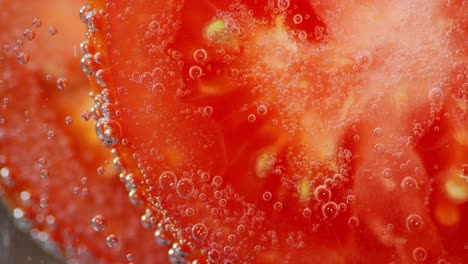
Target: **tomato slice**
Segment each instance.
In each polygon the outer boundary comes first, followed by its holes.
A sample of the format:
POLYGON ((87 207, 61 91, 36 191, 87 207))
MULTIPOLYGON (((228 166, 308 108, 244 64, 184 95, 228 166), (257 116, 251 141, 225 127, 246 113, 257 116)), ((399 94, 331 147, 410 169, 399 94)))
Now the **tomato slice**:
POLYGON ((81 120, 81 109, 89 105, 87 90, 88 81, 81 72, 78 52, 80 43, 86 31, 76 14, 81 1, 48 1, 23 1, 20 6, 15 0, 2 3, 2 14, 0 21, 4 30, 0 33, 2 48, 0 56, 0 92, 2 100, 0 114, 0 192, 10 208, 17 224, 24 229, 29 231, 34 238, 51 251, 62 254, 69 260, 81 263, 128 263, 133 259, 139 263, 163 262, 167 257, 152 246, 147 247, 138 242, 154 238, 139 223, 144 210, 128 204, 128 193, 117 178, 119 173, 112 165, 113 157, 100 146, 100 142, 95 136, 94 126, 81 120), (61 16, 77 18, 64 20, 61 16))
POLYGON ((467 186, 462 177, 452 177, 459 166, 464 176, 467 158, 466 93, 466 56, 463 51, 466 41, 466 6, 459 0, 446 6, 436 1, 405 1, 375 3, 371 1, 204 1, 93 1, 81 11, 89 29, 90 51, 88 56, 102 55, 103 63, 91 66, 97 93, 101 91, 103 101, 95 104, 98 136, 104 144, 119 153, 136 199, 162 218, 154 235, 161 244, 172 245, 169 251, 170 260, 175 263, 187 261, 275 263, 323 262, 327 263, 396 261, 401 263, 448 261, 460 262, 468 256, 461 246, 466 227, 467 186), (434 153, 443 153, 439 161, 433 158, 434 153))

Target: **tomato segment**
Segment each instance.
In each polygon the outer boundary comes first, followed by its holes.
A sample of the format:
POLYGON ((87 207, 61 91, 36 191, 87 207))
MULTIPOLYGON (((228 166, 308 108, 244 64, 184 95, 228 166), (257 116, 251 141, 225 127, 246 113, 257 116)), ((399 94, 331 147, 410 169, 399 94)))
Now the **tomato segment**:
POLYGON ((464 43, 457 34, 464 35, 463 12, 467 7, 455 2, 450 13, 437 1, 389 2, 356 1, 347 3, 339 2, 282 1, 239 1, 179 1, 140 3, 121 1, 94 1, 84 13, 90 22, 90 43, 107 59, 96 72, 96 91, 103 89, 104 102, 115 106, 119 113, 110 117, 96 111, 99 129, 104 121, 119 125, 121 130, 105 125, 110 141, 101 136, 105 144, 118 150, 130 180, 127 184, 140 201, 162 219, 155 234, 160 244, 171 245, 169 255, 172 262, 202 259, 214 262, 303 262, 314 258, 335 263, 355 261, 370 262, 382 261, 411 262, 461 261, 467 253, 461 249, 459 237, 453 241, 442 238, 440 225, 450 226, 450 230, 464 231, 467 191, 460 179, 456 184, 432 168, 438 163, 429 157, 439 150, 444 153, 445 173, 451 174, 466 161, 466 126, 463 122, 466 109, 466 95, 460 95, 466 75, 466 58, 460 50, 464 43), (427 152, 427 146, 451 137, 447 148, 442 144, 427 152), (448 126, 435 125, 452 110, 458 113, 448 117, 448 126), (450 33, 454 29, 449 21, 457 21, 457 33, 450 33), (430 133, 437 127, 444 130, 437 134, 430 133), (440 215, 449 215, 453 220, 442 219, 440 215), (450 102, 456 96, 456 107, 450 102))

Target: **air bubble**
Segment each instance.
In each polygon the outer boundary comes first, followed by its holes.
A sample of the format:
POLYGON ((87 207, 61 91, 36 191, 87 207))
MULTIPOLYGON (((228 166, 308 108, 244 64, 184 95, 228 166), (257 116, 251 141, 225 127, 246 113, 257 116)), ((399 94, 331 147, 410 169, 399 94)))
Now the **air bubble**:
POLYGON ((162 227, 158 227, 154 234, 155 236, 156 241, 159 245, 166 246, 172 244, 171 236, 170 232, 166 230, 162 227))
POLYGON ((59 77, 56 82, 56 85, 58 89, 62 90, 68 87, 69 81, 66 77, 59 77))
POLYGON ((42 197, 39 202, 40 206, 43 208, 47 208, 48 204, 48 198, 44 197, 42 197))
POLYGON ((330 220, 335 219, 338 214, 338 207, 336 203, 334 202, 328 202, 322 206, 322 213, 325 218, 330 220))
POLYGON ((198 66, 191 66, 189 70, 189 74, 190 78, 194 79, 198 79, 202 76, 203 72, 202 69, 198 66))
POLYGON ((92 55, 90 54, 84 54, 81 60, 81 68, 84 73, 88 75, 92 75, 95 73, 97 66, 92 55))
POLYGON ((289 8, 290 4, 290 0, 279 0, 277 1, 277 5, 279 9, 279 10, 284 11, 289 8))
POLYGON ((168 191, 172 189, 175 188, 175 184, 177 180, 177 178, 175 174, 171 171, 166 171, 162 173, 159 178, 159 184, 163 191, 168 191))
POLYGON ((52 35, 56 35, 58 31, 58 30, 55 26, 51 25, 48 30, 49 34, 52 35))
POLYGON ((265 116, 267 114, 268 110, 266 106, 264 105, 259 105, 257 109, 257 113, 262 116, 265 116))
POLYGON ((98 232, 101 232, 105 230, 107 226, 107 220, 103 215, 99 214, 95 216, 94 216, 91 221, 91 225, 94 230, 98 232))
POLYGON ((34 30, 30 29, 26 29, 23 34, 23 35, 25 39, 30 41, 34 39, 35 39, 36 34, 34 30))
POLYGON ((413 258, 416 262, 420 263, 425 261, 427 257, 427 253, 426 250, 422 247, 416 247, 413 251, 413 258))
POLYGON ((193 181, 187 178, 182 178, 177 184, 176 191, 177 189, 177 194, 182 198, 186 198, 190 197, 193 193, 194 189, 194 186, 193 181))
POLYGON ((192 235, 196 241, 200 242, 203 241, 207 237, 208 231, 207 227, 203 224, 195 224, 192 228, 192 235))
POLYGON ((438 87, 435 87, 431 89, 429 93, 429 97, 431 101, 431 102, 436 103, 440 103, 442 100, 444 95, 443 94, 442 90, 438 87))
POLYGON ((112 146, 117 144, 121 138, 122 136, 122 129, 120 125, 117 121, 110 119, 102 118, 101 117, 96 124, 96 133, 98 137, 104 145, 108 146, 112 146))
POLYGON ((303 20, 303 16, 300 14, 296 14, 293 16, 293 20, 294 24, 299 25, 297 24, 301 24, 303 20))
POLYGON ((406 229, 410 232, 417 232, 421 230, 424 224, 422 218, 417 214, 411 214, 407 217, 406 222, 406 229))
POLYGON ((110 234, 106 239, 106 243, 108 247, 113 248, 117 246, 119 241, 117 236, 114 234, 110 234))
POLYGON ((348 220, 348 225, 350 228, 355 229, 359 227, 360 223, 359 219, 355 216, 351 216, 348 220))
POLYGON ((359 50, 355 55, 354 59, 358 67, 363 68, 361 69, 366 69, 371 65, 373 60, 372 55, 368 50, 359 50))
POLYGON ((460 165, 457 169, 457 173, 459 177, 467 181, 468 181, 468 164, 465 163, 465 164, 460 165))
POLYGON ((310 218, 312 214, 312 212, 309 208, 305 208, 303 211, 303 217, 306 218, 310 218))
POLYGON ((218 176, 214 176, 212 181, 212 185, 216 187, 220 187, 222 185, 223 181, 222 177, 218 176))
POLYGON ((275 204, 273 206, 274 210, 278 211, 282 210, 283 206, 281 202, 275 202, 275 204))
POLYGON ((331 193, 329 189, 325 186, 323 185, 321 185, 314 189, 314 196, 317 201, 322 202, 328 202, 331 198, 331 193))
POLYGON ((87 15, 88 12, 92 10, 91 9, 90 6, 86 5, 82 6, 79 12, 80 18, 83 23, 86 23, 87 15))
POLYGON ((194 52, 193 56, 196 62, 197 61, 199 63, 204 63, 206 60, 208 56, 208 55, 205 49, 198 49, 194 52))
POLYGON ((21 64, 25 64, 29 62, 30 58, 28 54, 23 52, 20 52, 17 57, 19 63, 21 64))
POLYGON ((106 87, 108 82, 110 78, 107 72, 101 69, 96 72, 95 77, 97 84, 101 86, 102 87, 106 87))
POLYGON ((248 121, 252 123, 256 121, 256 116, 253 114, 249 114, 247 118, 248 121))
POLYGON ((267 201, 271 200, 272 196, 271 192, 264 192, 262 196, 263 198, 263 200, 267 201))
POLYGON ((67 125, 71 125, 73 122, 73 120, 71 116, 68 116, 65 118, 65 122, 67 125))
POLYGON ((403 178, 400 185, 403 190, 406 191, 417 191, 419 188, 417 181, 412 177, 408 176, 404 178, 403 178))
POLYGON ((33 25, 37 28, 41 26, 42 24, 42 23, 41 19, 37 18, 34 18, 32 22, 33 25))
POLYGON ((220 260, 221 256, 218 250, 213 250, 215 249, 208 251, 208 260, 211 262, 218 262, 220 260))

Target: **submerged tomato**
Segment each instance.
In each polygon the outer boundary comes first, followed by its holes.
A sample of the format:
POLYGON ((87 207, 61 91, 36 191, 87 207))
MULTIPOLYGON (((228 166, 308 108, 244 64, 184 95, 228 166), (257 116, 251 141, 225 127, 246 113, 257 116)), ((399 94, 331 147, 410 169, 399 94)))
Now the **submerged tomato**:
MULTIPOLYGON (((95 94, 90 116, 96 120, 95 131, 98 139, 118 157, 116 164, 133 204, 137 205, 145 225, 155 237, 157 244, 142 237, 143 243, 131 243, 118 252, 95 249, 112 263, 112 256, 134 251, 141 253, 139 262, 152 261, 144 252, 167 251, 171 263, 369 263, 382 262, 405 263, 461 263, 468 258, 466 247, 468 208, 468 129, 466 117, 468 94, 468 71, 466 49, 467 7, 464 1, 441 3, 437 1, 307 1, 303 0, 253 1, 158 1, 92 1, 81 8, 81 18, 88 28, 88 39, 82 43, 82 69, 91 79, 95 94)), ((125 223, 134 223, 131 216, 119 217, 117 213, 128 210, 110 196, 95 195, 108 198, 107 214, 115 214, 122 225, 115 227, 114 232, 123 232, 125 223)), ((91 186, 118 190, 118 186, 98 181, 91 186)), ((100 166, 90 161, 81 166, 87 169, 100 166)), ((52 113, 60 112, 64 106, 54 105, 52 113)), ((92 205, 102 210, 103 202, 92 205)), ((9 155, 20 153, 13 147, 9 155)), ((87 157, 74 157, 79 163, 87 157)))

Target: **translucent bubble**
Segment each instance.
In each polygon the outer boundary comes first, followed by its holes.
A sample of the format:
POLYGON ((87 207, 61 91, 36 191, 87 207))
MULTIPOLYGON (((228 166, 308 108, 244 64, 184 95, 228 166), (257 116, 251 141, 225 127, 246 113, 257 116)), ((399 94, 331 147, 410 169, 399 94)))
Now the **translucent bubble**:
POLYGON ((400 186, 404 191, 415 191, 419 190, 419 187, 417 182, 413 177, 409 176, 402 178, 402 180, 400 186))
POLYGON ((208 234, 208 230, 207 227, 203 224, 198 223, 200 224, 195 224, 192 228, 192 235, 195 240, 199 242, 204 241, 208 234))
POLYGON ((354 58, 357 65, 359 67, 363 69, 366 69, 372 64, 373 60, 372 54, 367 50, 361 50, 357 52, 356 53, 354 58))
POLYGON ((110 234, 106 239, 106 243, 108 247, 113 248, 117 246, 119 241, 117 236, 114 234, 110 234))
POLYGON ((316 187, 314 191, 314 196, 317 201, 322 202, 326 202, 330 200, 331 198, 331 193, 329 189, 325 186, 323 185, 319 185, 321 186, 316 187))
POLYGON ((215 249, 208 251, 208 260, 211 262, 218 262, 220 260, 221 256, 221 255, 218 250, 213 250, 215 249))
POLYGON ((468 180, 468 164, 465 163, 461 165, 457 168, 457 175, 461 178, 465 180, 468 180))
POLYGON ((30 41, 34 39, 35 39, 36 34, 34 30, 30 29, 26 29, 23 34, 23 35, 25 39, 30 41))
POLYGON ((282 11, 284 11, 289 8, 290 4, 290 0, 278 0, 277 3, 278 9, 282 11))
POLYGON ((42 24, 42 23, 41 19, 37 18, 34 18, 32 22, 33 25, 37 28, 41 26, 42 24))
POLYGON ((83 56, 81 60, 81 68, 84 73, 89 75, 93 75, 95 72, 97 68, 97 66, 92 55, 88 53, 84 55, 83 56))
POLYGON ((282 210, 283 206, 284 205, 280 202, 275 202, 273 206, 273 209, 277 211, 278 211, 282 210))
POLYGON ((267 114, 268 110, 266 106, 264 105, 259 105, 257 109, 257 113, 262 116, 265 116, 267 114))
POLYGON ((104 117, 110 119, 115 117, 116 115, 117 109, 114 104, 108 103, 103 103, 101 107, 101 112, 104 117))
POLYGON ((303 19, 303 16, 300 14, 295 14, 293 17, 293 23, 297 25, 302 23, 303 19))
POLYGON ((20 52, 17 57, 19 63, 21 64, 25 64, 29 62, 30 58, 30 57, 27 53, 23 52, 20 52))
POLYGON ((86 5, 83 5, 80 9, 79 13, 81 21, 84 23, 86 23, 87 15, 88 12, 92 10, 91 9, 90 6, 86 5))
POLYGON ((413 251, 413 258, 416 262, 420 263, 425 261, 427 257, 427 253, 426 250, 422 247, 416 247, 413 251))
POLYGON ((416 232, 421 230, 424 224, 422 218, 417 214, 411 214, 407 217, 406 222, 406 229, 410 232, 416 232))
POLYGON ((249 114, 247 118, 248 121, 252 123, 256 121, 256 116, 253 114, 249 114))
POLYGON ((162 227, 158 227, 154 234, 155 236, 156 241, 159 245, 166 246, 172 244, 172 236, 170 232, 166 230, 162 227))
POLYGON ((203 73, 202 69, 198 66, 191 66, 189 70, 189 74, 190 78, 195 79, 197 79, 201 77, 203 73))
POLYGON ((41 198, 39 203, 42 208, 47 208, 48 204, 48 199, 47 197, 43 197, 41 198))
POLYGON ((143 202, 143 198, 138 190, 139 189, 132 189, 129 193, 129 199, 131 203, 132 204, 136 206, 140 206, 143 202))
POLYGON ((131 262, 134 261, 134 257, 133 254, 129 253, 126 255, 126 257, 127 261, 131 262))
POLYGON ((98 232, 101 232, 105 230, 107 226, 107 220, 103 215, 99 214, 93 217, 91 221, 91 225, 94 230, 98 232))
POLYGON ((263 200, 267 201, 271 200, 272 196, 271 192, 264 192, 262 196, 263 200))
POLYGON ((162 173, 159 178, 159 184, 163 191, 168 191, 172 189, 176 187, 175 186, 177 179, 176 175, 171 171, 166 171, 162 173))
POLYGON ((431 89, 429 93, 429 97, 431 101, 431 102, 436 103, 440 103, 442 100, 444 95, 443 94, 442 90, 438 87, 435 87, 431 89))
POLYGON ((108 73, 102 69, 100 69, 96 72, 95 77, 97 84, 101 86, 102 87, 106 87, 109 82, 110 78, 108 73))
POLYGON ((194 186, 193 181, 187 178, 182 178, 177 184, 176 191, 177 189, 177 194, 182 198, 186 198, 190 197, 193 193, 194 189, 194 186))
POLYGON ((310 218, 312 214, 312 212, 309 208, 305 208, 303 211, 303 214, 304 218, 310 218))
POLYGON ((351 216, 348 220, 348 225, 349 227, 354 229, 359 227, 360 222, 358 218, 355 216, 351 216))
POLYGON ((392 170, 389 168, 385 168, 382 172, 383 177, 386 178, 390 178, 392 175, 392 170))
POLYGON ((112 146, 117 144, 121 138, 122 136, 122 129, 120 125, 117 121, 110 119, 102 118, 101 117, 96 124, 96 133, 98 137, 104 145, 108 146, 112 146))
POLYGON ((71 125, 73 122, 73 120, 71 116, 68 116, 65 118, 65 122, 67 125, 71 125))
POLYGON ((69 81, 66 77, 59 77, 57 80, 56 85, 58 89, 62 90, 68 87, 69 81))
POLYGON ((56 35, 58 31, 58 30, 55 26, 51 25, 48 30, 49 34, 52 35, 56 35))
POLYGON ((216 187, 220 187, 222 185, 223 181, 222 177, 218 176, 214 176, 212 181, 212 185, 216 187))
POLYGON ((322 206, 322 213, 325 219, 329 219, 330 220, 335 219, 338 214, 338 207, 336 203, 334 202, 328 202, 322 206))
POLYGON ((206 60, 208 56, 208 55, 205 49, 198 49, 194 52, 193 56, 195 60, 196 61, 200 63, 204 63, 206 60))
POLYGON ((160 25, 157 21, 153 20, 154 21, 151 21, 148 27, 148 31, 149 29, 150 31, 155 33, 159 31, 160 27, 160 25))

